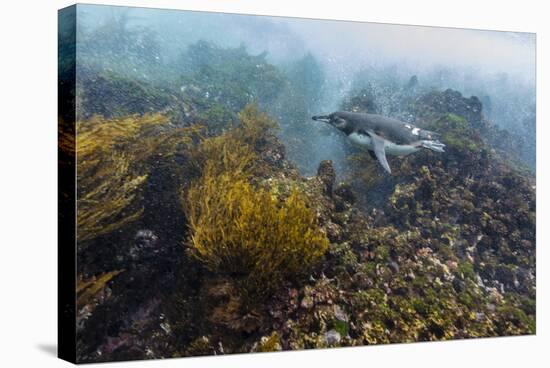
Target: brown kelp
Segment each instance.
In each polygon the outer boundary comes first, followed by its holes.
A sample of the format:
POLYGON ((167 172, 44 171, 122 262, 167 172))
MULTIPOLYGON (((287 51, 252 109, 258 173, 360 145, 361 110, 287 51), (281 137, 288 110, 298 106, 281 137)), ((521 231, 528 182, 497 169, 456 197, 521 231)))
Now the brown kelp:
POLYGON ((158 156, 168 161, 179 146, 189 146, 192 142, 192 135, 198 131, 194 127, 174 128, 168 129, 169 119, 161 114, 157 114, 134 115, 122 118, 106 119, 97 115, 90 120, 77 122, 77 136, 76 145, 78 190, 77 195, 77 212, 78 240, 82 242, 113 231, 138 219, 143 213, 142 190, 150 170, 149 159, 158 156))
POLYGON ((190 228, 189 253, 214 273, 234 277, 243 291, 250 294, 267 296, 282 285, 283 281, 304 273, 319 260, 328 247, 328 240, 316 225, 316 214, 308 207, 306 197, 295 188, 286 199, 279 198, 268 188, 259 187, 250 182, 250 173, 261 169, 255 148, 262 144, 269 129, 274 127, 274 122, 253 106, 247 106, 240 114, 240 126, 220 136, 204 140, 198 149, 203 174, 186 192, 183 201, 190 228))

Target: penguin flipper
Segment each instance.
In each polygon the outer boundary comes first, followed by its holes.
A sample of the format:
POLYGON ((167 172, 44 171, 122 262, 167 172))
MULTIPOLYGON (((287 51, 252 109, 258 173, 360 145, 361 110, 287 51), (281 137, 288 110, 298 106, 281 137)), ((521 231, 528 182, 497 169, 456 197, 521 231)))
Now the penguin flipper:
POLYGON ((374 151, 374 153, 376 157, 384 169, 390 174, 391 174, 391 170, 389 164, 388 164, 385 152, 385 140, 379 136, 373 133, 369 133, 369 134, 371 138, 374 151))

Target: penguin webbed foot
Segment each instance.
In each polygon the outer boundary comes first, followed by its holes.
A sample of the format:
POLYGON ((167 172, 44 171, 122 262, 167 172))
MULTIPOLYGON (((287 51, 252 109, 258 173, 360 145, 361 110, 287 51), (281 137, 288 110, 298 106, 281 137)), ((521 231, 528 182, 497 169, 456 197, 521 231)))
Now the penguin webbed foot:
POLYGON ((422 141, 422 147, 429 149, 436 152, 445 152, 444 149, 446 145, 443 143, 439 141, 425 140, 426 141, 422 141))

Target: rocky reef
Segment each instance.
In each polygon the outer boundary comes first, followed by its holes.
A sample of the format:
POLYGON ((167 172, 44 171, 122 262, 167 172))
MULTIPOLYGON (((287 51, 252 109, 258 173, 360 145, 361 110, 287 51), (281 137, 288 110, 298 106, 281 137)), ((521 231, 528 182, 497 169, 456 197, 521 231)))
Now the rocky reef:
MULTIPOLYGON (((87 97, 98 93, 95 89, 81 91, 85 109, 77 126, 79 178, 79 225, 77 337, 79 361, 84 362, 272 351, 529 334, 535 333, 535 212, 534 174, 511 160, 494 132, 500 131, 483 117, 481 100, 449 90, 414 94, 404 91, 394 115, 440 133, 447 147, 444 155, 425 150, 404 158, 389 158, 394 175, 386 176, 368 155, 352 151, 348 173, 339 177, 331 161, 320 161, 316 175, 304 177, 287 157, 285 146, 276 134, 279 123, 262 111, 262 104, 274 99, 273 91, 282 85, 281 76, 262 56, 249 56, 242 50, 217 50, 210 45, 199 42, 187 57, 200 59, 212 54, 224 55, 240 68, 209 66, 211 89, 197 72, 182 89, 157 91, 149 85, 128 84, 104 75, 97 77, 97 89, 115 85, 134 92, 115 114, 106 101, 86 106, 87 97), (273 82, 268 89, 251 84, 249 92, 234 90, 259 74, 273 82), (248 104, 248 94, 257 95, 260 105, 248 104), (209 90, 222 97, 212 100, 209 90), (99 117, 106 110, 113 115, 99 117), (147 109, 140 101, 150 101, 147 109)), ((343 107, 357 112, 378 108, 371 93, 352 95, 343 107)))

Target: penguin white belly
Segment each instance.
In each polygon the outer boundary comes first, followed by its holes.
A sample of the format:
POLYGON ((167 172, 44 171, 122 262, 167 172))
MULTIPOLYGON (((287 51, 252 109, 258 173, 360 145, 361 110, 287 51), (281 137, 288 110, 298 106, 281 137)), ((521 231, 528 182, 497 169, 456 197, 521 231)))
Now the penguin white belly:
MULTIPOLYGON (((385 150, 386 154, 397 156, 401 156, 416 152, 420 148, 409 145, 399 145, 392 142, 385 140, 385 150)), ((372 142, 371 138, 367 135, 352 133, 348 137, 352 143, 356 145, 366 149, 373 150, 372 142)))
POLYGON ((360 147, 365 148, 372 150, 373 150, 371 138, 367 135, 353 133, 348 136, 348 137, 351 142, 356 145, 360 147))

